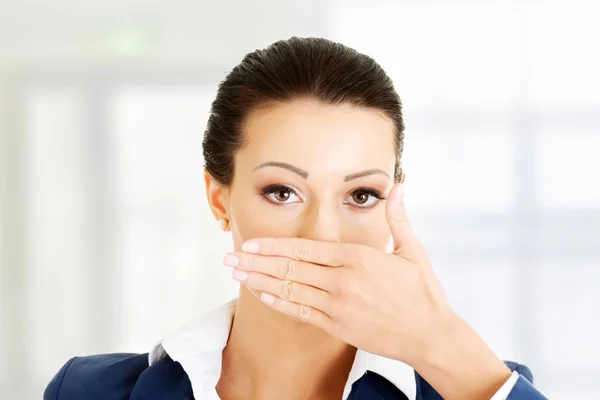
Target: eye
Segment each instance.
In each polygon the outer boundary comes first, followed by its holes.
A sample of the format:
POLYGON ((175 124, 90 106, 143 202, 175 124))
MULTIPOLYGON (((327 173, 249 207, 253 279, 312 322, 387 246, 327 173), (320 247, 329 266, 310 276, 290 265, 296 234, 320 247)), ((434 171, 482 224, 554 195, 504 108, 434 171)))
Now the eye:
POLYGON ((385 199, 381 192, 375 189, 369 188, 360 188, 355 190, 349 195, 349 199, 351 199, 346 202, 354 206, 362 208, 370 208, 375 206, 377 202, 385 199))
POLYGON ((262 189, 262 195, 266 197, 270 201, 277 204, 287 204, 299 202, 301 200, 295 190, 287 186, 281 185, 271 185, 262 189))

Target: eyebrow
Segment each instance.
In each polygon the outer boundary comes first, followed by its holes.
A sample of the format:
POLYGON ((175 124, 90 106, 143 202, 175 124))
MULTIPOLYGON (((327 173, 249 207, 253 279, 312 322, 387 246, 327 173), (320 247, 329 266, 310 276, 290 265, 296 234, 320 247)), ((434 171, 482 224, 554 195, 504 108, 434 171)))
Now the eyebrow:
POLYGON ((307 179, 307 178, 309 174, 305 171, 290 164, 282 162, 278 162, 270 161, 271 162, 266 162, 261 164, 254 169, 254 170, 258 170, 258 169, 270 166, 277 167, 289 170, 301 176, 302 178, 307 179))
POLYGON ((366 176, 377 174, 382 174, 390 178, 390 176, 384 171, 380 169, 370 169, 368 170, 367 170, 352 174, 348 175, 344 178, 344 182, 348 182, 348 181, 366 176))
MULTIPOLYGON (((272 166, 273 167, 277 167, 289 170, 297 174, 306 180, 309 175, 308 172, 305 171, 288 163, 283 162, 279 162, 270 161, 261 164, 253 170, 257 170, 261 168, 272 166)), ((348 175, 344 177, 344 182, 375 174, 381 174, 387 176, 389 179, 389 175, 384 171, 380 169, 369 169, 360 172, 348 175)))

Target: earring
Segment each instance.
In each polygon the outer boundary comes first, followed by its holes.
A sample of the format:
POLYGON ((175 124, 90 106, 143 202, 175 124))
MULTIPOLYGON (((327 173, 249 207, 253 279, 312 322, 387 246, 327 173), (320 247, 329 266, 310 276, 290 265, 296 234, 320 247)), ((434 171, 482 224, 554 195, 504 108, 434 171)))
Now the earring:
POLYGON ((225 219, 221 218, 218 221, 219 226, 221 230, 225 230, 227 226, 227 221, 225 219))

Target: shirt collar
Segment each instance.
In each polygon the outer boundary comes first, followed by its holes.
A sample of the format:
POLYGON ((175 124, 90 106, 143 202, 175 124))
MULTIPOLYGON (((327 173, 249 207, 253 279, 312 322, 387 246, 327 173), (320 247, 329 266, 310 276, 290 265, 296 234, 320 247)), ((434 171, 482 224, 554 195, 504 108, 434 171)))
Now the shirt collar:
MULTIPOLYGON (((222 351, 227 343, 235 310, 237 299, 234 299, 209 313, 197 319, 155 344, 149 353, 149 366, 159 360, 167 354, 175 361, 179 362, 190 379, 195 398, 205 400, 218 399, 215 388, 220 376, 221 371, 222 351)), ((344 392, 343 399, 348 399, 353 383, 362 377, 367 370, 374 372, 382 376, 399 388, 410 400, 416 400, 416 384, 414 370, 406 364, 358 349, 349 376, 344 392)))

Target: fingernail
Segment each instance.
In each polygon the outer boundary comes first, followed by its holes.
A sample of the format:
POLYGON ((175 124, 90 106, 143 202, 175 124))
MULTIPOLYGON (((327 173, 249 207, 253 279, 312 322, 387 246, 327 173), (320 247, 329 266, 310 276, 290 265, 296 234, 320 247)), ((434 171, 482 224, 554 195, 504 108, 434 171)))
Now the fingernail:
POLYGON ((242 282, 246 280, 247 280, 248 275, 245 271, 237 270, 234 269, 232 273, 232 277, 236 280, 242 282))
POLYGON ((226 254, 223 260, 223 264, 226 266, 233 267, 235 267, 239 265, 239 258, 232 254, 226 254))
POLYGON ((261 295, 261 300, 265 303, 271 305, 275 302, 275 297, 272 295, 268 293, 263 292, 261 295))
POLYGON ((245 242, 242 247, 242 250, 246 252, 253 253, 258 253, 259 249, 259 247, 258 243, 252 242, 245 242))

